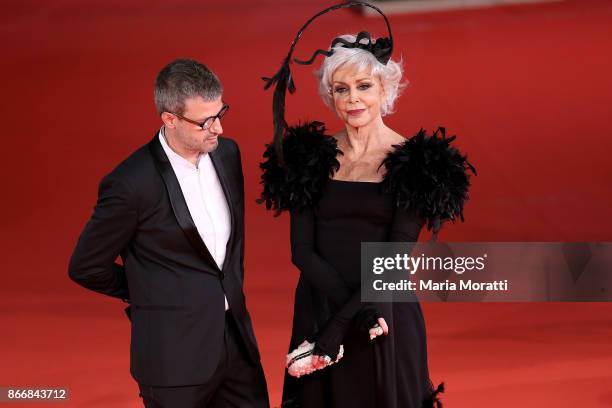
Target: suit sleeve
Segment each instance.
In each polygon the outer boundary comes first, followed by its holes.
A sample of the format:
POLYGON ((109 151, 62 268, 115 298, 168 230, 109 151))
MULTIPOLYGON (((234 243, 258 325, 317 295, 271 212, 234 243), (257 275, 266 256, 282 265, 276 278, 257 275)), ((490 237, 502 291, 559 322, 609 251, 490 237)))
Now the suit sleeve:
MULTIPOLYGON (((335 360, 349 325, 353 319, 362 320, 356 323, 367 331, 376 321, 377 317, 382 317, 373 303, 361 303, 361 290, 357 290, 337 313, 330 319, 325 327, 319 335, 317 340, 315 354, 322 355, 328 355, 335 360)), ((419 234, 424 222, 424 220, 416 216, 413 211, 396 208, 393 216, 389 238, 389 242, 414 242, 418 241, 419 234)))
POLYGON ((238 189, 242 203, 241 212, 240 216, 242 220, 242 224, 239 232, 241 240, 240 255, 240 273, 241 285, 244 281, 244 264, 245 242, 246 235, 245 226, 244 198, 244 177, 242 165, 241 156, 240 150, 238 144, 234 142, 234 146, 236 151, 237 163, 237 167, 236 171, 238 176, 239 185, 238 189))
POLYGON ((137 223, 137 210, 133 192, 125 182, 114 177, 106 176, 100 184, 97 203, 92 216, 81 234, 69 263, 69 275, 72 280, 86 288, 110 296, 126 300, 130 298, 124 266, 116 263, 116 259, 128 244, 136 229, 137 223))
POLYGON ((351 291, 338 272, 315 251, 315 237, 314 214, 312 208, 304 208, 303 210, 291 210, 291 245, 292 261, 294 265, 298 267, 308 282, 314 287, 321 292, 336 305, 342 305, 350 299, 351 295, 351 291))

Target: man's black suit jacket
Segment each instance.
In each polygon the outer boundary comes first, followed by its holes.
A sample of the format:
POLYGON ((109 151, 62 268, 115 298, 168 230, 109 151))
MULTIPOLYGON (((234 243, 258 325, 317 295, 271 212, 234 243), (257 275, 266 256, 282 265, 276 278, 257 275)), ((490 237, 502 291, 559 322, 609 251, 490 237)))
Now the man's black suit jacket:
POLYGON ((131 373, 138 383, 156 386, 170 386, 203 384, 212 376, 222 353, 224 334, 224 294, 226 295, 251 361, 258 365, 260 359, 242 288, 244 272, 244 190, 240 154, 235 141, 220 137, 217 149, 209 153, 221 183, 231 213, 231 231, 224 264, 221 271, 198 233, 171 165, 156 134, 152 141, 135 152, 101 181, 95 210, 80 237, 69 264, 69 277, 86 288, 131 302, 131 373), (115 263, 118 255, 122 257, 123 265, 115 263))

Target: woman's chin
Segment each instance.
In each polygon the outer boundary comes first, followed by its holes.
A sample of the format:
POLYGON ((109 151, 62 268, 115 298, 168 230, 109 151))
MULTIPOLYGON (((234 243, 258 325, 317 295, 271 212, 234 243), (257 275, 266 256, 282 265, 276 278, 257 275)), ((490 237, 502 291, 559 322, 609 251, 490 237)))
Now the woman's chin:
POLYGON ((350 117, 345 118, 345 124, 349 126, 357 128, 365 126, 370 122, 370 118, 365 116, 359 117, 350 117))

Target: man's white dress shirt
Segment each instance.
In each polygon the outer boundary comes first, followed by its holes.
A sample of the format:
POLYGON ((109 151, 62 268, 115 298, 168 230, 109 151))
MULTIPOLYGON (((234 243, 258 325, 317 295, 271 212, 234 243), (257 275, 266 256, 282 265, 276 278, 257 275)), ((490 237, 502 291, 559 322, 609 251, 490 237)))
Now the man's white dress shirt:
MULTIPOLYGON (((231 232, 231 222, 229 208, 221 184, 209 154, 200 154, 196 166, 172 150, 165 140, 163 126, 159 133, 159 140, 170 162, 179 183, 188 208, 199 234, 219 268, 223 268, 226 252, 227 243, 231 232)), ((226 296, 225 298, 225 311, 229 308, 226 296)))

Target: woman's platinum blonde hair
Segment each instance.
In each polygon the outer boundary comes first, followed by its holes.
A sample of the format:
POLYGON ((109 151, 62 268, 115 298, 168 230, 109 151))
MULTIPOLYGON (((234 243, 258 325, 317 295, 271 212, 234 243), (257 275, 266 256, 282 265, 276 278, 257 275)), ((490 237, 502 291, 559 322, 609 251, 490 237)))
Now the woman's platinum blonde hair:
MULTIPOLYGON (((386 65, 379 62, 373 54, 366 50, 359 48, 344 48, 340 42, 333 49, 333 54, 325 58, 320 68, 316 73, 319 83, 319 93, 325 104, 333 110, 334 106, 332 91, 332 78, 335 71, 340 68, 348 65, 353 67, 358 71, 369 71, 370 75, 379 77, 382 86, 384 91, 384 99, 381 105, 381 115, 384 116, 393 113, 395 102, 401 91, 405 87, 407 83, 401 83, 403 72, 401 61, 397 62, 390 59, 386 65)), ((355 35, 347 34, 339 37, 353 43, 356 39, 355 35)))

